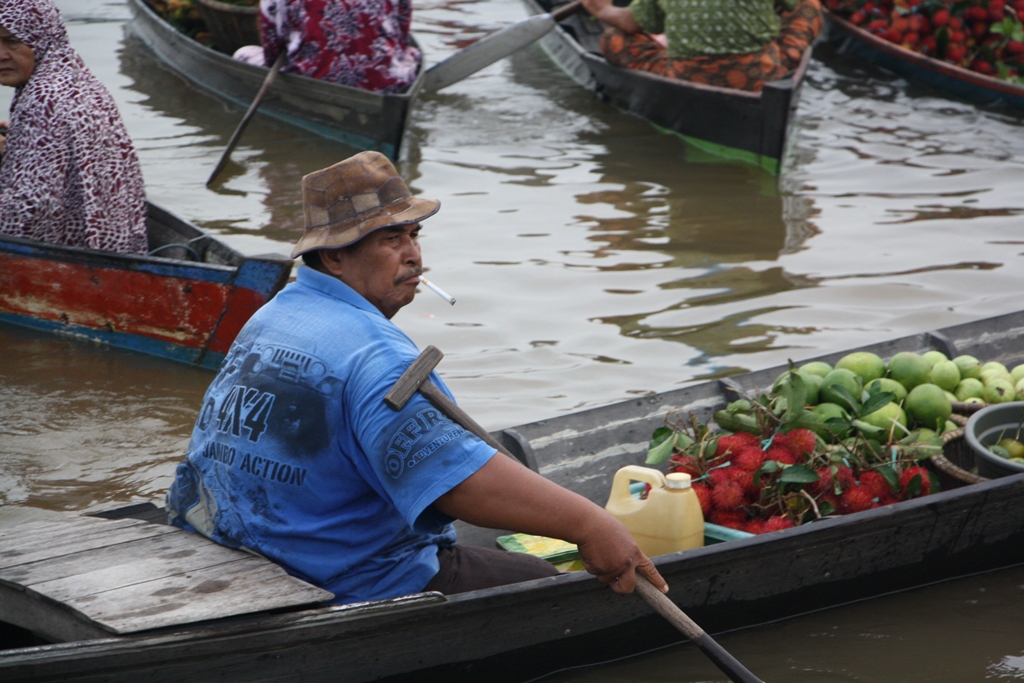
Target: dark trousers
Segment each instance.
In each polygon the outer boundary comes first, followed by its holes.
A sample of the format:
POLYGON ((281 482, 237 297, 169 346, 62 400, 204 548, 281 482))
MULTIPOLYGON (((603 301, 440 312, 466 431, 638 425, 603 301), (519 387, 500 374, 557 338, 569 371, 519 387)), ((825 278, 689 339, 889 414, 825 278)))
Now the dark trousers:
POLYGON ((523 553, 455 544, 451 546, 438 548, 440 570, 426 586, 424 591, 437 591, 447 595, 557 575, 561 572, 545 560, 523 553))

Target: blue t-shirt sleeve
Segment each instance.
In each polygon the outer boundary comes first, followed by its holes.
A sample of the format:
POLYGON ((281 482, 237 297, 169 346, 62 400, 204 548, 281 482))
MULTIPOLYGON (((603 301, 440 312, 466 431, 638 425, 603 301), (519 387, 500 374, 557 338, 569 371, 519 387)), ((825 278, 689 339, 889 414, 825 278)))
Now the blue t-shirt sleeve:
MULTIPOLYGON (((364 369, 350 379, 347 392, 350 402, 353 433, 359 444, 370 484, 395 507, 410 526, 418 532, 432 533, 452 519, 431 507, 433 502, 472 475, 494 455, 494 449, 450 419, 417 392, 400 411, 394 411, 383 402, 383 397, 394 385, 409 363, 392 358, 385 366, 376 362, 362 364, 364 369)), ((439 377, 433 373, 431 380, 450 396, 439 377)))

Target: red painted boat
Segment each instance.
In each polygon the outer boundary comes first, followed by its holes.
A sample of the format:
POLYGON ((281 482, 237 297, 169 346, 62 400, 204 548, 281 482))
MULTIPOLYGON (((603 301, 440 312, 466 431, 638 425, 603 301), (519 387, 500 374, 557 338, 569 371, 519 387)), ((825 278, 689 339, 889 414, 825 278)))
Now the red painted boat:
POLYGON ((281 255, 246 257, 205 232, 151 203, 148 208, 149 255, 136 256, 45 243, 0 235, 0 321, 138 351, 213 369, 217 368, 238 332, 252 314, 286 284, 293 260, 281 255))

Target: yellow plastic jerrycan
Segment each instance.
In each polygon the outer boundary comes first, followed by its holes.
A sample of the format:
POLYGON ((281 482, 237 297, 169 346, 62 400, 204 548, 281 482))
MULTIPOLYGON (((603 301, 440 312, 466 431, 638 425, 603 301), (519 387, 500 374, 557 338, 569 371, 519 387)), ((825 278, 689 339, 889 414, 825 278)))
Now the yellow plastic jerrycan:
POLYGON ((704 545, 704 520, 699 500, 691 485, 690 475, 683 473, 671 473, 667 476, 654 469, 630 465, 616 471, 606 509, 628 528, 642 551, 650 557, 698 547, 704 545), (651 489, 644 500, 634 497, 629 490, 632 481, 650 483, 651 489))

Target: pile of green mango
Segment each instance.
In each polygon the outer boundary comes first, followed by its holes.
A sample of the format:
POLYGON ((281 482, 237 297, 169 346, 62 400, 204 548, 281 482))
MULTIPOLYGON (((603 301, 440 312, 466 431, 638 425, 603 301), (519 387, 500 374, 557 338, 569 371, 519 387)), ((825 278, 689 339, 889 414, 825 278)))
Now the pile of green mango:
POLYGON ((961 355, 951 359, 941 352, 932 350, 924 353, 900 352, 886 361, 875 353, 863 351, 847 354, 832 366, 819 360, 791 367, 779 376, 768 394, 752 401, 740 400, 715 413, 714 419, 721 429, 732 432, 745 431, 766 437, 775 431, 802 428, 812 429, 826 443, 835 443, 854 437, 866 438, 881 444, 935 442, 936 437, 959 427, 950 419, 954 403, 1002 403, 1024 396, 1024 364, 1009 369, 1000 362, 981 362, 973 356, 961 355))

